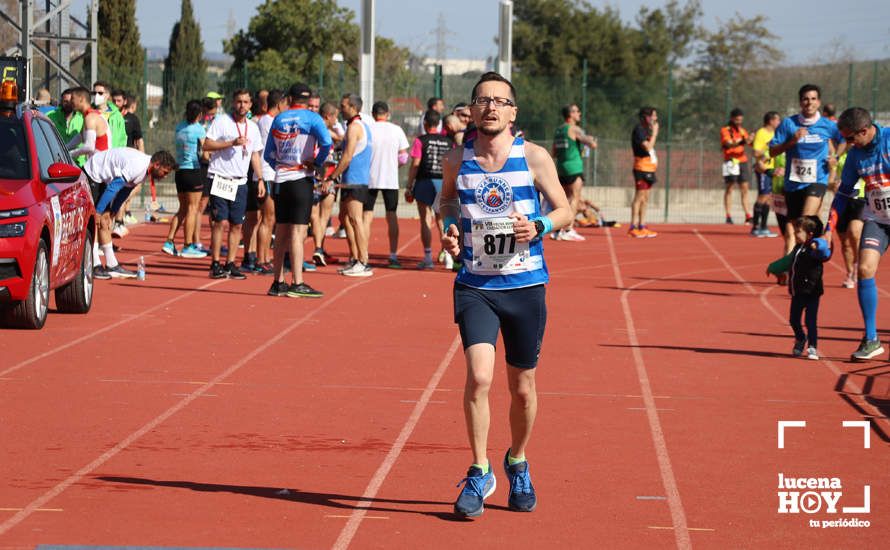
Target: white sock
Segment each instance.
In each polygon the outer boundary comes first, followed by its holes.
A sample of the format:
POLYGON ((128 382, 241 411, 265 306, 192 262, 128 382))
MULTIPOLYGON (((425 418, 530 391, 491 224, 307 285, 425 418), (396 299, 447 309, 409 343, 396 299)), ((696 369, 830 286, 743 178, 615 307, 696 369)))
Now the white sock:
POLYGON ((99 258, 99 245, 97 240, 94 240, 93 245, 93 263, 94 267, 101 267, 101 261, 99 258))
POLYGON ((424 259, 427 263, 432 262, 432 255, 431 250, 430 248, 426 248, 425 250, 424 248, 424 259))
POLYGON ((389 259, 394 261, 397 260, 397 254, 395 253, 390 253, 389 259))
POLYGON ((103 251, 106 259, 106 268, 113 268, 117 266, 118 262, 115 256, 112 242, 107 244, 101 245, 103 251))

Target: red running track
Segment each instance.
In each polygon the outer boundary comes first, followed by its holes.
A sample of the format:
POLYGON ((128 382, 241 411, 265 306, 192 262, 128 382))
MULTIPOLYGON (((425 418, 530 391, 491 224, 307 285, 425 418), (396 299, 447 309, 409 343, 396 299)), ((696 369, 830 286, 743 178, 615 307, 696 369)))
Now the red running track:
MULTIPOLYGON (((621 230, 583 229, 587 242, 546 242, 552 281, 548 291, 549 321, 538 377, 540 412, 529 454, 540 507, 531 515, 509 512, 500 461, 508 444, 506 380, 501 359, 492 400, 491 460, 501 481, 480 519, 460 522, 450 512, 470 457, 461 410, 464 363, 451 313, 451 273, 377 269, 373 278, 356 280, 336 275, 336 265, 305 275, 308 282, 327 293, 322 300, 267 298, 268 278, 214 281, 207 278, 207 261, 176 259, 157 253, 165 227, 139 226, 123 242, 122 260, 132 267, 139 254, 149 255, 147 281, 97 281, 94 310, 87 316, 50 315, 43 332, 0 331, 0 548, 33 548, 36 544, 301 548, 851 548, 882 547, 888 536, 890 368, 887 362, 846 363, 862 332, 854 291, 840 289, 841 270, 828 266, 820 320, 822 361, 792 359, 786 292, 762 276, 766 264, 780 253, 778 240, 749 239, 740 226, 664 226, 658 239, 629 240, 621 230), (837 513, 778 514, 778 474, 792 478, 837 477, 842 486, 837 513), (807 428, 788 428, 783 449, 777 449, 777 421, 807 421, 807 428), (822 527, 822 521, 854 518, 871 522, 869 527, 822 527), (865 485, 870 487, 870 513, 841 513, 841 506, 862 507, 865 485), (871 421, 868 450, 860 426, 843 428, 842 421, 871 421)), ((404 220, 402 230, 406 266, 420 259, 415 222, 404 220)), ((377 220, 372 251, 385 251, 383 222, 377 220)), ((344 241, 330 241, 330 249, 342 255, 344 241)), ((878 326, 888 328, 885 306, 878 326)), ((889 281, 878 276, 884 298, 889 281)))

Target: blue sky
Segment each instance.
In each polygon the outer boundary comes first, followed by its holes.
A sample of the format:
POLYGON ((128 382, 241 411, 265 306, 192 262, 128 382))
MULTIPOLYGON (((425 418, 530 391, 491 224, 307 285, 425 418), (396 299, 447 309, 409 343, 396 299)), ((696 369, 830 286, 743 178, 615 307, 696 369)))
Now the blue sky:
MULTIPOLYGON (((830 57, 838 48, 851 50, 857 59, 890 58, 890 3, 886 0, 811 0, 806 3, 770 0, 703 0, 704 22, 708 28, 716 28, 718 19, 729 19, 737 11, 747 18, 762 13, 769 17, 768 28, 780 38, 776 45, 786 52, 786 59, 794 64, 830 57)), ((449 27, 447 58, 483 58, 496 53, 493 39, 497 31, 498 0, 377 0, 377 32, 403 45, 412 45, 420 53, 435 54, 435 32, 438 16, 442 12, 449 27)), ((226 34, 228 17, 233 12, 238 28, 244 27, 262 0, 193 0, 196 16, 201 26, 206 52, 222 51, 221 41, 226 34)), ((180 0, 137 0, 137 17, 144 46, 166 46, 172 26, 179 17, 180 0)), ((641 5, 657 7, 665 3, 661 0, 628 0, 606 2, 589 0, 595 7, 614 6, 624 19, 632 22, 641 5)), ((339 4, 355 11, 357 20, 360 0, 340 0, 339 4)), ((75 0, 75 13, 84 13, 86 0, 75 0)))

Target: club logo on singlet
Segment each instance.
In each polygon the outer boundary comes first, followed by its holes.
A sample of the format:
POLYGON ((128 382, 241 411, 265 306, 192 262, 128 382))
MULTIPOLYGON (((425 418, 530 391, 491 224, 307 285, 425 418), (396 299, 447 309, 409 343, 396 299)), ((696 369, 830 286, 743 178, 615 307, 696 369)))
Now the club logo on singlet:
POLYGON ((511 205, 513 201, 512 189, 506 180, 495 176, 487 175, 477 187, 475 193, 475 199, 480 208, 487 214, 494 215, 504 213, 511 205))

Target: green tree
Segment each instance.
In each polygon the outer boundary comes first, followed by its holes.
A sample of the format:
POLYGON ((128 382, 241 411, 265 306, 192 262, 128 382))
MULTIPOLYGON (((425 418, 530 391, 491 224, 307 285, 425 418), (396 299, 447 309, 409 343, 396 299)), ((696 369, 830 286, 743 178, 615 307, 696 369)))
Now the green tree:
MULTIPOLYGON (((330 61, 333 53, 343 53, 344 92, 357 91, 359 56, 359 26, 354 23, 354 14, 351 10, 339 7, 334 0, 267 0, 257 8, 257 14, 251 18, 246 31, 241 31, 225 44, 225 51, 235 59, 223 78, 223 87, 228 91, 245 85, 252 89, 275 87, 285 89, 294 82, 300 80, 311 86, 317 85, 322 67, 324 71, 324 93, 329 99, 339 92, 339 67, 330 61)), ((375 42, 375 65, 376 79, 375 96, 384 98, 401 94, 415 82, 407 68, 410 52, 407 48, 397 46, 392 40, 377 36, 375 42)))
POLYGON ((251 19, 246 30, 242 30, 224 44, 224 50, 234 58, 232 64, 224 76, 223 85, 228 90, 247 85, 252 88, 285 88, 297 79, 308 83, 316 82, 321 59, 329 60, 333 52, 343 52, 349 73, 355 74, 357 65, 357 27, 352 23, 353 11, 338 6, 334 0, 266 0, 251 19))
POLYGON ((758 95, 768 91, 770 82, 759 77, 780 63, 784 56, 781 51, 772 45, 779 39, 766 28, 767 18, 761 14, 747 19, 737 13, 732 19, 720 23, 719 28, 712 32, 705 32, 697 50, 697 56, 691 66, 682 94, 679 112, 683 114, 677 121, 680 127, 697 133, 716 132, 716 128, 724 124, 729 110, 739 106, 751 114, 756 122, 765 110, 775 109, 779 105, 768 105, 758 100, 758 95))
POLYGON ((163 107, 165 114, 175 116, 180 114, 188 100, 203 97, 207 90, 207 64, 204 58, 203 45, 200 34, 200 27, 194 19, 191 0, 182 0, 180 20, 173 27, 170 38, 168 54, 164 63, 164 88, 163 107))
MULTIPOLYGON (((135 0, 99 0, 98 9, 98 77, 109 82, 113 86, 137 94, 141 88, 144 62, 144 50, 140 43, 140 35, 135 15, 135 0)), ((85 72, 89 70, 89 58, 84 62, 85 72)))
POLYGON ((583 66, 587 62, 587 100, 588 119, 600 134, 626 133, 623 129, 633 122, 634 114, 642 103, 655 103, 654 99, 663 97, 668 65, 673 61, 685 57, 699 34, 698 24, 702 11, 699 0, 690 0, 682 6, 677 0, 670 0, 663 9, 641 9, 635 25, 625 23, 615 8, 596 9, 584 0, 517 0, 514 5, 514 77, 522 95, 518 122, 531 136, 550 139, 554 128, 560 123, 559 108, 562 104, 581 101, 583 66))

